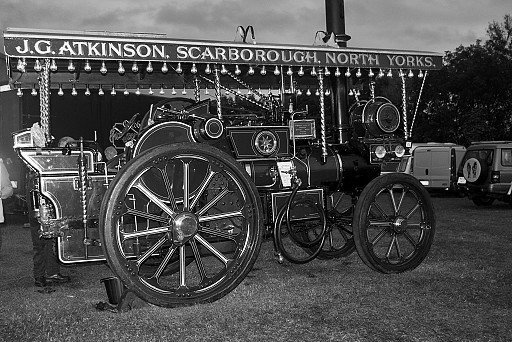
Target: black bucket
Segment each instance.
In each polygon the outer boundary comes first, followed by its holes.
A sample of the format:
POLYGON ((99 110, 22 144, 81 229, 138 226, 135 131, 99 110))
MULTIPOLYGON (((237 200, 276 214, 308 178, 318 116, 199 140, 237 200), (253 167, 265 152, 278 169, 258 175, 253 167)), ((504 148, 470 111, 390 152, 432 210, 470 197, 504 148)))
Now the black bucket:
POLYGON ((113 305, 118 305, 125 287, 122 283, 119 278, 113 276, 113 277, 104 278, 99 281, 104 283, 108 298, 109 303, 113 305))

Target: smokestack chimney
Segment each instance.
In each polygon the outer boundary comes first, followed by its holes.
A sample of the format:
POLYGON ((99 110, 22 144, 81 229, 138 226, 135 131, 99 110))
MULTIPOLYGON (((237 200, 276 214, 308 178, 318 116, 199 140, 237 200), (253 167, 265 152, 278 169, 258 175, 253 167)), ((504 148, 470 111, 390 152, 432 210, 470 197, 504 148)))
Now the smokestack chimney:
POLYGON ((345 25, 344 4, 344 0, 325 0, 326 16, 326 30, 328 34, 334 33, 335 35, 336 43, 341 47, 347 47, 347 41, 351 39, 351 37, 345 33, 345 25))
MULTIPOLYGON (((333 92, 332 100, 333 118, 336 123, 338 134, 338 143, 344 143, 348 141, 350 137, 350 131, 348 105, 347 78, 344 76, 336 77, 331 75, 332 94, 333 92)), ((347 42, 351 37, 345 33, 344 0, 325 0, 326 22, 326 31, 329 37, 333 33, 334 33, 336 41, 339 47, 347 47, 347 42)))

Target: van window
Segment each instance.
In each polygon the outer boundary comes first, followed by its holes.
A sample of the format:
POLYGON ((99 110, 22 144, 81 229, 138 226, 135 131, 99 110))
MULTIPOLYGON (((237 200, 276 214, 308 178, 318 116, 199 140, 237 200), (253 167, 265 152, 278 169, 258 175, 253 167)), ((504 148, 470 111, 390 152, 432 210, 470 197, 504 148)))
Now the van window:
POLYGON ((512 166, 512 149, 502 149, 501 152, 501 164, 504 166, 512 166))

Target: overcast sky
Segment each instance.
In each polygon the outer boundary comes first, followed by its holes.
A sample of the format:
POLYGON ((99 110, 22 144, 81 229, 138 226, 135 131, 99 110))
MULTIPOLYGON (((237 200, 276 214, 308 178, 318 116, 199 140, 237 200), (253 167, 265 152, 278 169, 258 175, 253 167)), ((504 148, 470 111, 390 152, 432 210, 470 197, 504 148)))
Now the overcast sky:
MULTIPOLYGON (((180 1, 166 0, 44 0, 0 0, 0 30, 9 27, 46 29, 114 31, 164 33, 171 38, 233 41, 236 27, 251 25, 255 28, 257 42, 266 43, 313 44, 316 31, 325 29, 325 9, 323 0, 184 0, 180 1)), ((425 50, 440 52, 454 49, 461 44, 466 46, 480 39, 485 39, 487 25, 493 21, 502 22, 505 14, 512 14, 512 0, 345 0, 346 33, 353 37, 348 46, 355 47, 425 50)))

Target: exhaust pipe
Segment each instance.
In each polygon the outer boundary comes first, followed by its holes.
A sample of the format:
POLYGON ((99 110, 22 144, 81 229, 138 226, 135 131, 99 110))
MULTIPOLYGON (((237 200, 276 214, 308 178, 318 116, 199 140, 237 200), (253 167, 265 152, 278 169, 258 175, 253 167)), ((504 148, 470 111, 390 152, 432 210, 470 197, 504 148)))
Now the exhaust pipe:
MULTIPOLYGON (((348 86, 348 79, 344 76, 339 77, 331 76, 332 94, 333 121, 336 122, 338 142, 341 143, 346 143, 350 138, 350 129, 348 107, 348 94, 347 90, 348 86)), ((333 32, 334 34, 336 43, 341 47, 347 47, 347 42, 351 37, 345 33, 344 0, 325 0, 326 22, 326 27, 327 37, 330 37, 333 32)))

